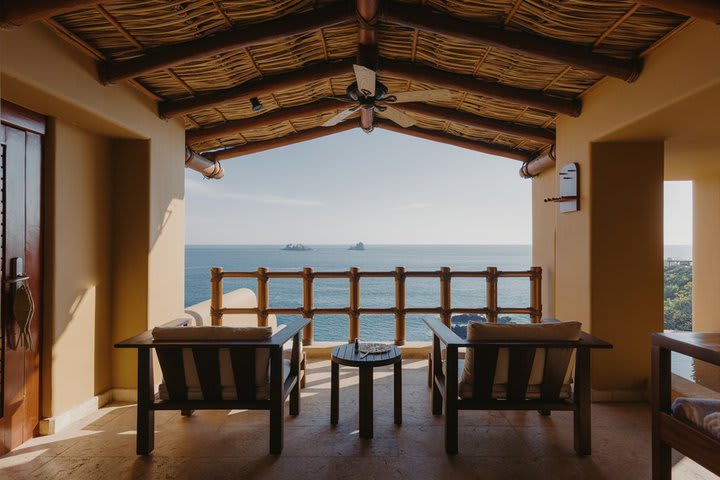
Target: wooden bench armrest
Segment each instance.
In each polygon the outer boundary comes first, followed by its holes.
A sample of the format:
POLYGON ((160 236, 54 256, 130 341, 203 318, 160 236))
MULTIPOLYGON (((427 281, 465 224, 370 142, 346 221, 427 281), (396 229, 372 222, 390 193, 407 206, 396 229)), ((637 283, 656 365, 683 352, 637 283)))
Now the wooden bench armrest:
POLYGON ((462 347, 467 345, 469 342, 463 339, 456 334, 448 327, 438 319, 423 319, 424 322, 437 338, 444 344, 448 346, 462 347))

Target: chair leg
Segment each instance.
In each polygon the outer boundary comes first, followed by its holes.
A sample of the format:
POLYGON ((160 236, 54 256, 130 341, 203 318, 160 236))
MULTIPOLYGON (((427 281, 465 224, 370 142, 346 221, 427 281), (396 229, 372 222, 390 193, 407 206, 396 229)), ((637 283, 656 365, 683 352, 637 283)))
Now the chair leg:
POLYGON ((538 413, 542 416, 549 416, 551 415, 551 411, 549 410, 538 410, 538 413))
POLYGON ((187 409, 183 409, 182 411, 181 409, 181 416, 186 417, 190 417, 193 415, 194 411, 194 410, 187 409))
POLYGON ((337 425, 339 418, 339 363, 331 362, 331 421, 331 425, 337 425))
POLYGON ((290 415, 295 416, 299 415, 300 411, 300 375, 300 371, 298 374, 298 380, 293 388, 290 393, 289 411, 290 415))
POLYGON ((271 372, 270 376, 271 382, 270 407, 270 454, 280 454, 283 448, 284 410, 282 360, 282 350, 276 349, 271 352, 271 372))
POLYGON ((432 353, 428 353, 428 372, 427 376, 428 388, 432 388, 433 384, 433 368, 432 357, 432 353))
POLYGON ((576 358, 576 373, 574 399, 575 403, 574 418, 574 446, 575 450, 578 455, 591 455, 591 407, 590 384, 590 351, 586 348, 578 348, 576 358))
POLYGON ((457 347, 447 347, 445 394, 444 402, 445 406, 445 446, 447 454, 454 454, 458 453, 458 375, 457 370, 458 366, 457 347))
POLYGON ((154 450, 154 411, 150 407, 154 400, 154 387, 152 357, 152 350, 147 348, 138 348, 138 391, 137 414, 137 434, 136 451, 138 455, 148 455, 154 450))
POLYGON ((306 365, 307 359, 306 361, 307 354, 303 351, 302 353, 300 369, 301 370, 301 374, 300 387, 304 389, 306 385, 306 378, 307 374, 306 365))
POLYGON ((432 414, 437 416, 442 414, 443 400, 440 390, 435 381, 437 374, 442 371, 442 366, 440 362, 441 354, 439 340, 434 336, 433 343, 433 352, 430 358, 431 363, 429 372, 430 376, 430 386, 432 389, 432 414))

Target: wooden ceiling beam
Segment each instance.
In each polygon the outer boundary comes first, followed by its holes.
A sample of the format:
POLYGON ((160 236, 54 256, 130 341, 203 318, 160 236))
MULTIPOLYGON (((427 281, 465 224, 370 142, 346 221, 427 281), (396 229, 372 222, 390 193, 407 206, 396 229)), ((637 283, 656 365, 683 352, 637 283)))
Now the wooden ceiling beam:
POLYGON ((415 137, 455 146, 484 153, 522 161, 528 161, 533 157, 530 153, 484 142, 474 141, 440 131, 425 129, 414 127, 404 128, 390 121, 384 120, 377 120, 376 126, 383 129, 415 137))
POLYGON ((638 58, 626 60, 595 53, 589 48, 579 45, 518 31, 503 29, 490 25, 464 20, 421 8, 395 3, 388 3, 383 7, 382 20, 385 22, 416 29, 463 41, 481 44, 579 68, 614 77, 630 82, 636 80, 642 69, 642 60, 638 58))
POLYGON ((545 143, 555 143, 555 132, 548 129, 489 118, 480 116, 467 112, 419 103, 407 103, 405 104, 397 104, 396 108, 400 109, 409 114, 418 114, 440 120, 446 121, 484 130, 521 137, 527 139, 545 143))
POLYGON ((85 8, 90 8, 102 3, 98 0, 2 0, 0 3, 0 28, 8 29, 17 27, 40 20, 60 15, 85 8))
POLYGON ((349 21, 353 18, 346 5, 340 4, 242 28, 225 31, 200 39, 147 50, 143 56, 127 60, 103 63, 100 68, 102 82, 108 84, 139 76, 146 73, 165 69, 184 63, 235 50, 283 40, 290 36, 313 31, 349 21))
POLYGON ((546 94, 540 91, 519 88, 481 80, 469 75, 456 74, 420 65, 383 60, 381 72, 383 75, 421 83, 426 83, 438 87, 464 92, 473 95, 489 97, 550 112, 565 114, 574 117, 578 117, 582 109, 582 101, 546 94))
POLYGON ((720 2, 717 0, 634 0, 638 4, 656 8, 670 12, 701 19, 707 20, 716 24, 720 24, 720 2))
POLYGON ((239 133, 249 130, 267 127, 285 122, 335 111, 348 106, 348 104, 332 99, 323 99, 303 105, 275 110, 267 113, 243 119, 233 120, 216 126, 186 131, 186 141, 188 145, 239 133))
POLYGON ((164 102, 159 104, 159 115, 163 118, 168 119, 209 108, 244 99, 259 97, 294 88, 318 81, 325 81, 329 78, 352 73, 353 60, 344 60, 339 62, 316 64, 297 71, 278 74, 261 79, 253 80, 235 87, 203 94, 191 98, 164 102))
MULTIPOLYGON (((357 63, 360 65, 376 71, 378 67, 378 56, 377 37, 375 26, 378 14, 379 0, 356 0, 356 7, 357 17, 359 25, 358 30, 358 50, 357 63)), ((362 109, 360 115, 360 124, 362 129, 367 132, 372 131, 374 120, 374 113, 372 109, 362 109)))
POLYGON ((237 147, 233 147, 211 153, 208 152, 202 155, 213 160, 225 160, 290 145, 307 141, 350 130, 359 126, 353 121, 341 123, 332 127, 319 127, 312 129, 266 141, 251 142, 237 147))

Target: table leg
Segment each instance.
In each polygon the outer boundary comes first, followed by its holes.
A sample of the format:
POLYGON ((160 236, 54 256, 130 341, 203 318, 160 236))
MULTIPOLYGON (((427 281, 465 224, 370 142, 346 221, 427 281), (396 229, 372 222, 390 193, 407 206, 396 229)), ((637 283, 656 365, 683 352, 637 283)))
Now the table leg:
POLYGON ((394 364, 394 423, 398 425, 402 425, 402 364, 400 360, 394 364))
POLYGON ((359 409, 360 437, 368 439, 373 437, 373 367, 359 367, 359 409))
POLYGON ((338 425, 339 413, 339 364, 331 361, 331 425, 338 425))

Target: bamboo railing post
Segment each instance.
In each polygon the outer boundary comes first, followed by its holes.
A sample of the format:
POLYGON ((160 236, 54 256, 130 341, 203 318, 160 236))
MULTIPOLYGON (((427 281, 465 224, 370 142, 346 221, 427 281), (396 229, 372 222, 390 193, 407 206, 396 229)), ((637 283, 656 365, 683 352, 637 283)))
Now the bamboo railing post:
POLYGON ((351 267, 349 273, 350 273, 349 282, 349 343, 353 343, 355 339, 359 339, 360 329, 359 321, 360 321, 359 309, 360 305, 360 286, 359 281, 360 279, 358 274, 359 270, 357 267, 351 267))
POLYGON ((446 326, 450 327, 452 326, 451 303, 451 282, 450 267, 440 267, 440 304, 441 310, 440 318, 446 326))
POLYGON ((313 317, 314 299, 313 269, 306 266, 303 270, 303 317, 310 319, 310 323, 304 328, 303 335, 303 345, 312 345, 313 339, 314 321, 313 317))
POLYGON ((487 275, 486 279, 487 293, 487 306, 488 312, 486 317, 488 322, 492 323, 496 323, 498 319, 498 282, 497 267, 487 267, 487 275))
POLYGON ((400 346, 405 344, 406 317, 404 312, 405 308, 405 301, 406 297, 405 292, 405 267, 396 267, 395 272, 395 297, 396 301, 395 310, 395 345, 400 346))
POLYGON ((258 313, 257 312, 258 320, 258 326, 268 326, 268 315, 267 311, 268 307, 268 284, 267 269, 263 267, 259 267, 257 270, 257 278, 258 286, 257 291, 258 313))
POLYGON ((542 267, 533 266, 531 269, 531 275, 530 279, 531 283, 531 297, 530 295, 532 313, 531 314, 532 323, 541 323, 542 319, 542 298, 541 294, 542 282, 542 267))
POLYGON ((222 310, 223 306, 223 282, 222 284, 223 277, 222 275, 223 271, 222 267, 211 267, 210 271, 211 289, 211 303, 210 307, 211 325, 216 326, 222 325, 222 320, 223 314, 222 310))

